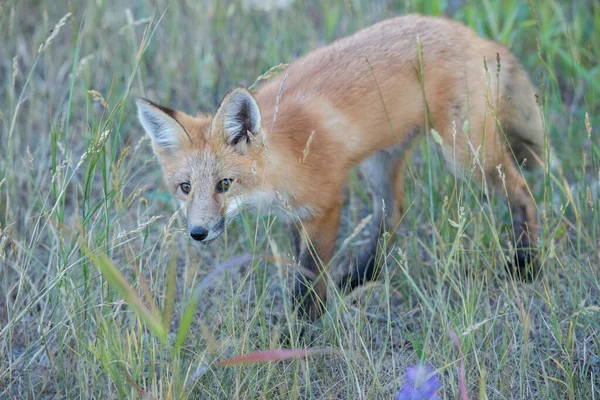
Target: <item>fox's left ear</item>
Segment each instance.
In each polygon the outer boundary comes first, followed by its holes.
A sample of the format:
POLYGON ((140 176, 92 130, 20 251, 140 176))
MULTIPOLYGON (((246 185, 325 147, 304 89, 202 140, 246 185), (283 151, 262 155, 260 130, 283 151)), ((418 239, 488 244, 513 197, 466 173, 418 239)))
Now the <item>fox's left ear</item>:
POLYGON ((252 95, 248 90, 241 88, 237 88, 232 90, 225 96, 218 109, 213 120, 213 124, 221 124, 215 128, 220 128, 225 136, 227 143, 243 151, 246 146, 261 139, 261 116, 259 107, 256 101, 252 95))
POLYGON ((150 136, 155 153, 160 156, 165 155, 177 150, 189 141, 189 137, 181 125, 177 120, 177 111, 166 108, 141 98, 136 100, 138 111, 138 116, 141 123, 148 135, 150 136))

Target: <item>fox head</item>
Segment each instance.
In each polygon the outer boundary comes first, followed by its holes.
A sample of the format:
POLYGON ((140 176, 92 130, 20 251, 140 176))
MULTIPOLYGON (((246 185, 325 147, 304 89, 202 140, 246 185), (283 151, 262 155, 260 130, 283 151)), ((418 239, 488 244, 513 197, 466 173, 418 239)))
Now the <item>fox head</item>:
POLYGON ((261 114, 258 104, 250 92, 240 87, 229 92, 224 98, 213 116, 202 115, 192 117, 184 113, 159 106, 143 99, 137 99, 138 117, 150 138, 154 152, 162 166, 166 185, 175 194, 186 214, 189 234, 195 240, 208 243, 219 237, 224 231, 226 222, 239 213, 240 209, 252 196, 256 196, 256 168, 261 159, 262 143, 264 136, 261 124, 261 114))

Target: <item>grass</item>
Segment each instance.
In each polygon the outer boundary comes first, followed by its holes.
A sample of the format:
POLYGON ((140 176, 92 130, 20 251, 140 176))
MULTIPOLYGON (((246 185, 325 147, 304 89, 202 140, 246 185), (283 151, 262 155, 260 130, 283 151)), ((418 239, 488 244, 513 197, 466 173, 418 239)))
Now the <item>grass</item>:
MULTIPOLYGON (((596 132, 600 126, 600 5, 592 0, 555 1, 487 0, 483 1, 359 0, 295 3, 283 9, 252 11, 235 2, 161 2, 100 0, 75 2, 0 2, 0 214, 0 398, 391 398, 403 381, 406 367, 422 361, 437 368, 442 382, 441 399, 458 397, 461 359, 470 398, 600 399, 600 227, 599 178, 600 144, 596 132), (132 96, 143 96, 188 112, 212 110, 227 90, 235 84, 250 86, 265 70, 383 18, 414 11, 462 20, 482 35, 504 43, 517 55, 538 87, 549 142, 555 149, 561 165, 530 181, 544 223, 541 235, 542 275, 532 283, 515 282, 503 274, 504 232, 511 220, 500 193, 482 205, 481 191, 472 182, 455 180, 424 142, 407 167, 406 212, 390 257, 382 259, 383 278, 347 296, 332 292, 326 315, 308 328, 305 341, 292 337, 292 353, 274 353, 289 312, 286 278, 292 268, 288 230, 274 215, 243 214, 227 231, 225 238, 208 247, 195 246, 184 234, 184 222, 168 192, 161 186, 161 172, 136 117, 132 96)), ((371 209, 364 183, 355 172, 351 175, 339 243, 352 236, 338 255, 332 273, 336 278, 360 245, 363 236, 356 228, 371 209)))

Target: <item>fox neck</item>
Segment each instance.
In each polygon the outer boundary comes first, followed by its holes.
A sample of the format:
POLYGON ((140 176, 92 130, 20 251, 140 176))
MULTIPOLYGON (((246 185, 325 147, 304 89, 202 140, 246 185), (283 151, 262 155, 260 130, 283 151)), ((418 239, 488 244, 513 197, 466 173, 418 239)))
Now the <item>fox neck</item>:
POLYGON ((285 166, 281 159, 277 146, 271 146, 271 141, 268 137, 259 150, 253 155, 252 168, 252 172, 254 180, 253 190, 248 195, 259 195, 262 193, 266 196, 273 197, 280 196, 288 192, 286 183, 287 179, 281 174, 285 170, 285 166))
POLYGON ((297 172, 294 167, 294 161, 285 145, 271 135, 270 129, 265 129, 265 137, 259 148, 249 154, 252 159, 252 172, 254 184, 250 189, 234 198, 228 208, 227 214, 238 213, 240 207, 257 210, 261 212, 274 212, 281 216, 296 218, 303 218, 311 214, 309 207, 298 204, 295 191, 294 178, 297 172))
POLYGON ((278 172, 283 170, 286 167, 280 163, 277 154, 271 157, 267 154, 260 156, 260 161, 257 160, 254 176, 255 182, 254 186, 250 189, 233 197, 228 200, 226 209, 227 219, 231 219, 245 209, 259 212, 265 214, 269 214, 273 213, 286 218, 304 218, 310 216, 312 212, 310 207, 299 205, 297 201, 293 188, 288 185, 289 179, 278 172))

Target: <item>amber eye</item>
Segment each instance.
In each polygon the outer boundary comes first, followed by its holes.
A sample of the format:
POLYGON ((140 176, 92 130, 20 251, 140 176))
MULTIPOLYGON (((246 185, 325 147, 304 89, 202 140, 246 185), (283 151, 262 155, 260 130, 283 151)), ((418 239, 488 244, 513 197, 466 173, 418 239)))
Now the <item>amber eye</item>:
POLYGON ((184 182, 180 184, 180 187, 183 193, 185 194, 189 194, 191 190, 191 186, 189 182, 184 182))
POLYGON ((222 180, 217 184, 217 185, 216 189, 217 193, 223 193, 228 191, 233 181, 232 179, 227 178, 222 180))

